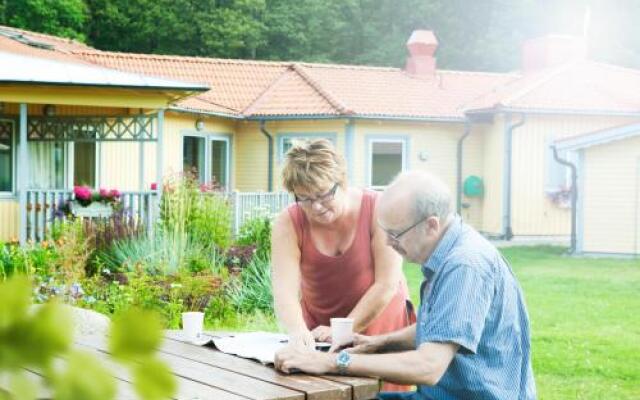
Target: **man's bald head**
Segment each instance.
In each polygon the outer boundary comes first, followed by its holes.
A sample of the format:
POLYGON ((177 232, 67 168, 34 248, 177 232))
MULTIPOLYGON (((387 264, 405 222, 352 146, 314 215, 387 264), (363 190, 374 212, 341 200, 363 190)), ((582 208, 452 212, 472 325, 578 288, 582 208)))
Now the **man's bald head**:
POLYGON ((436 216, 443 222, 447 221, 451 214, 451 194, 449 189, 439 178, 425 171, 410 171, 399 174, 387 188, 381 197, 379 205, 381 214, 394 213, 403 213, 405 218, 413 219, 430 216, 436 216))

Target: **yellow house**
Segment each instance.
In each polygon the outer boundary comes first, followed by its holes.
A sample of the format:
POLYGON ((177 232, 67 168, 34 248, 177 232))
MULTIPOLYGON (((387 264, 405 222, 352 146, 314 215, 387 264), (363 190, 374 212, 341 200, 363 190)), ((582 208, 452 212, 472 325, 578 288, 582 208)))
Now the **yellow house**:
POLYGON ((578 192, 576 212, 576 248, 578 253, 587 254, 620 255, 640 255, 640 123, 614 127, 558 140, 555 144, 556 148, 566 154, 573 153, 576 169, 578 192))
MULTIPOLYGON (((640 72, 587 61, 580 41, 564 37, 546 37, 527 42, 523 48, 523 69, 513 73, 492 73, 440 70, 436 65, 437 40, 431 31, 415 31, 407 43, 408 55, 405 68, 391 68, 288 62, 274 62, 103 52, 78 43, 10 28, 0 28, 0 39, 3 32, 49 44, 51 54, 62 54, 87 64, 141 75, 187 82, 202 82, 212 89, 170 103, 164 110, 163 176, 194 168, 203 182, 214 181, 227 190, 272 192, 281 190, 280 173, 283 156, 296 138, 324 137, 332 141, 347 160, 349 180, 356 186, 383 188, 397 172, 409 169, 428 169, 443 178, 457 192, 456 209, 467 221, 489 236, 509 239, 532 238, 568 240, 571 232, 571 213, 566 200, 570 190, 567 169, 552 158, 549 145, 559 138, 640 121, 640 95, 632 89, 640 86, 640 72)), ((138 190, 158 181, 156 152, 128 147, 105 147, 89 151, 112 166, 100 172, 99 184, 126 190, 138 190), (130 173, 143 158, 144 173, 130 173)))

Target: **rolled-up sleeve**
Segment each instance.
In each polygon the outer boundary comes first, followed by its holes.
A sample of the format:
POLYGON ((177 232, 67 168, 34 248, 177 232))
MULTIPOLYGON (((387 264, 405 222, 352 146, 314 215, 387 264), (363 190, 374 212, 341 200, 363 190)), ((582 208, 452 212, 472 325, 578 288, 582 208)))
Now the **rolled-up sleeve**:
POLYGON ((440 276, 428 301, 425 317, 421 319, 423 334, 421 338, 422 343, 429 342, 448 342, 455 343, 461 346, 461 350, 476 353, 484 328, 494 290, 492 280, 471 266, 463 265, 457 265, 446 271, 440 276))

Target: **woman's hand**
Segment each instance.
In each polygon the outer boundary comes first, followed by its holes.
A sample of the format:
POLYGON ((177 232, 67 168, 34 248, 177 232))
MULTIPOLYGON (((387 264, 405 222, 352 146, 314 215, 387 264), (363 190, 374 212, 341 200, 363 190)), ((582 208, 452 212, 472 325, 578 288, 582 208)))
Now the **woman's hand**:
POLYGON ((289 346, 294 347, 307 348, 305 349, 315 350, 315 344, 314 335, 309 330, 305 329, 304 330, 300 330, 289 334, 289 346))
POLYGON ((327 326, 319 325, 321 326, 318 326, 311 332, 316 340, 320 342, 331 342, 332 339, 331 334, 331 328, 327 326))

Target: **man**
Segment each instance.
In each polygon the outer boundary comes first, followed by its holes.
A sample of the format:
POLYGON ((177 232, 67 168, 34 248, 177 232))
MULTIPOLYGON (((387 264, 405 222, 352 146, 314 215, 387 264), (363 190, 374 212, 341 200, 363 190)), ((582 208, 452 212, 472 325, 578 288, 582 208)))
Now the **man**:
POLYGON ((380 198, 378 208, 378 222, 387 234, 387 242, 408 261, 421 265, 424 278, 421 288, 421 300, 417 324, 389 334, 371 337, 356 335, 353 347, 337 354, 314 352, 300 348, 286 348, 276 356, 276 368, 286 372, 297 369, 310 373, 344 373, 352 375, 378 376, 388 381, 419 385, 416 393, 382 393, 379 399, 534 399, 536 395, 530 356, 529 322, 522 292, 511 270, 498 251, 485 239, 451 212, 451 196, 449 190, 440 180, 424 172, 408 172, 397 177, 380 198))

